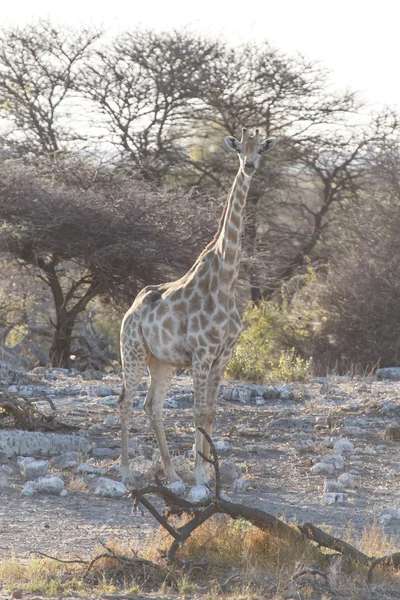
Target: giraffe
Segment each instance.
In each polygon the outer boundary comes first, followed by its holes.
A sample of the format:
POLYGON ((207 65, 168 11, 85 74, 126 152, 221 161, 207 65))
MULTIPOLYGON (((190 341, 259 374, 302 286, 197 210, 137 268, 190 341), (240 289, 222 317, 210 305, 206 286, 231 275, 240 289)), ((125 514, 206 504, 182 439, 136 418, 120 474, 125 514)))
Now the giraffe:
POLYGON ((216 235, 201 253, 192 267, 185 275, 176 281, 159 285, 150 285, 140 292, 123 319, 121 329, 121 354, 123 373, 123 386, 119 401, 121 425, 121 458, 120 473, 123 480, 130 480, 128 457, 128 433, 135 391, 147 367, 150 373, 150 384, 143 408, 150 419, 158 443, 165 474, 170 485, 181 481, 174 468, 168 447, 163 422, 163 405, 173 372, 176 367, 191 367, 194 389, 195 458, 194 478, 196 485, 205 485, 210 481, 209 464, 199 456, 198 451, 209 457, 209 445, 198 430, 199 425, 211 435, 216 411, 219 386, 226 366, 230 359, 241 328, 241 319, 236 307, 234 293, 239 271, 243 217, 250 181, 259 164, 261 154, 273 148, 276 142, 272 138, 259 143, 259 129, 252 137, 243 127, 241 142, 232 136, 225 137, 226 147, 237 152, 239 157, 239 169, 225 204, 216 235))

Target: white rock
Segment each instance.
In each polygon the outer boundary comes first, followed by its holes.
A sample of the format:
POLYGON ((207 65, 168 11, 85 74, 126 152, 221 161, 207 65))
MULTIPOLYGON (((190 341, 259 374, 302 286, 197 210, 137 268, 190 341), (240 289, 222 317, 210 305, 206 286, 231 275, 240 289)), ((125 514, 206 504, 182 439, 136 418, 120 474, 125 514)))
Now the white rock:
POLYGON ((33 486, 35 491, 43 493, 54 494, 58 494, 62 491, 64 487, 64 483, 63 479, 57 476, 48 476, 46 477, 40 477, 33 482, 33 486))
POLYGON ((46 475, 48 472, 48 465, 46 461, 42 460, 36 460, 28 457, 20 462, 20 472, 24 477, 26 481, 31 481, 36 479, 37 477, 46 475))
POLYGON ((220 478, 222 483, 231 483, 235 480, 239 478, 241 474, 241 468, 234 463, 230 461, 222 461, 220 464, 220 478))
POLYGON ((40 432, 30 432, 19 430, 5 430, 0 430, 0 453, 5 453, 10 452, 12 456, 23 456, 28 457, 33 455, 38 456, 54 456, 69 451, 75 451, 85 453, 89 452, 91 446, 87 439, 79 436, 60 434, 44 434, 40 432))
POLYGON ((327 480, 325 483, 324 489, 324 493, 343 493, 344 491, 344 485, 341 483, 331 480, 327 480))
POLYGON ((183 497, 185 494, 185 485, 183 481, 177 481, 165 486, 169 489, 175 494, 180 497, 183 497))
POLYGON ((244 491, 249 487, 250 483, 250 481, 244 478, 239 478, 235 480, 234 479, 232 486, 232 491, 235 492, 240 492, 244 491))
POLYGON ((92 465, 85 463, 81 463, 76 469, 77 474, 78 473, 91 474, 102 475, 106 475, 107 473, 107 469, 103 468, 96 467, 92 465))
POLYGON ((110 387, 101 385, 96 385, 98 386, 91 386, 89 389, 89 395, 92 396, 100 397, 104 398, 115 394, 114 390, 110 387))
POLYGON ((380 379, 387 379, 396 381, 400 381, 400 367, 386 367, 388 368, 383 368, 377 369, 376 374, 377 378, 380 379))
POLYGON ((334 453, 323 456, 321 462, 324 463, 332 464, 334 468, 340 470, 344 468, 345 462, 343 458, 340 454, 339 454, 334 453))
POLYGON ((112 407, 117 407, 118 403, 118 396, 113 395, 109 395, 111 396, 102 397, 100 403, 101 401, 101 404, 112 407))
POLYGON ((60 497, 64 497, 68 495, 68 491, 65 489, 63 489, 60 493, 60 497))
POLYGON ((231 443, 223 439, 214 442, 215 449, 216 449, 218 453, 229 453, 231 450, 231 443))
POLYGON ((315 448, 315 444, 312 439, 299 439, 294 443, 294 447, 298 452, 302 452, 313 451, 315 448))
POLYGON ((376 451, 374 447, 370 446, 366 446, 363 451, 364 454, 373 455, 377 454, 376 453, 376 451))
POLYGON ((14 470, 11 466, 7 465, 1 465, 1 468, 3 472, 7 475, 9 475, 13 474, 14 470))
POLYGON ((81 459, 81 455, 77 452, 72 451, 66 452, 52 459, 52 465, 60 469, 69 468, 79 465, 81 459))
POLYGON ((266 403, 263 397, 262 396, 260 397, 256 397, 256 405, 261 406, 265 405, 266 403))
POLYGON ((206 485, 198 485, 191 488, 191 489, 188 496, 188 501, 193 502, 199 502, 204 500, 210 497, 211 493, 209 489, 206 485))
POLYGON ((390 513, 383 513, 378 519, 379 524, 385 525, 389 524, 393 517, 392 516, 390 513))
POLYGON ((337 440, 334 444, 334 450, 338 452, 350 452, 354 450, 354 446, 351 441, 346 438, 342 438, 337 440))
POLYGON ((311 472, 315 474, 326 475, 330 475, 333 473, 334 467, 331 463, 324 463, 320 462, 322 463, 317 463, 311 468, 311 472))
POLYGON ((269 449, 267 445, 257 444, 246 444, 244 448, 248 453, 252 454, 256 454, 264 452, 269 449))
POLYGON ((347 489, 355 489, 355 481, 354 476, 350 473, 345 473, 341 474, 338 478, 339 483, 343 484, 346 490, 347 489))
POLYGON ((94 493, 96 496, 107 497, 120 497, 127 493, 127 488, 123 483, 104 477, 100 477, 96 482, 94 493))
POLYGON ((21 492, 21 495, 27 496, 31 496, 35 493, 35 489, 31 482, 27 482, 23 488, 21 492))
POLYGON ((346 495, 342 493, 324 493, 322 498, 324 503, 329 504, 341 504, 341 505, 345 504, 346 500, 346 495))

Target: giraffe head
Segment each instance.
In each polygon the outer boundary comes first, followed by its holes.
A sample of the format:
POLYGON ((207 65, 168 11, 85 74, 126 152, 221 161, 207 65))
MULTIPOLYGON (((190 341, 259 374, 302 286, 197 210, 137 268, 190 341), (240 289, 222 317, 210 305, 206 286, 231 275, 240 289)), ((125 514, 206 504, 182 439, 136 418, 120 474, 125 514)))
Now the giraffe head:
POLYGON ((241 169, 246 177, 251 177, 259 165, 260 158, 262 153, 271 150, 276 144, 276 139, 267 139, 261 143, 259 141, 259 130, 256 128, 254 136, 249 136, 246 128, 242 128, 242 138, 240 142, 234 137, 230 136, 225 137, 225 142, 229 149, 234 150, 238 153, 241 169))

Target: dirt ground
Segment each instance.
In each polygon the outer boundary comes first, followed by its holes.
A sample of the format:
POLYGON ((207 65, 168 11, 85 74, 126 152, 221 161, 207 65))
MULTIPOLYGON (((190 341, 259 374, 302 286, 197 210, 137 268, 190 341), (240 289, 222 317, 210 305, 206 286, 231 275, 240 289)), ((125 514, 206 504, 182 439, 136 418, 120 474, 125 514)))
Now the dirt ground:
MULTIPOLYGON (((218 439, 228 436, 232 450, 221 456, 221 460, 229 460, 242 467, 242 476, 249 480, 251 486, 244 492, 234 494, 227 484, 224 491, 236 500, 272 513, 289 521, 309 521, 341 536, 349 525, 360 535, 365 525, 386 511, 389 507, 400 508, 400 443, 385 439, 385 431, 389 423, 400 414, 400 382, 330 378, 284 387, 283 399, 251 400, 244 404, 220 399, 213 438, 218 439), (321 498, 326 477, 310 472, 315 457, 331 451, 322 444, 344 435, 353 442, 355 449, 346 459, 345 468, 334 473, 336 477, 346 470, 355 474, 356 489, 347 492, 347 502, 344 506, 324 504, 321 498), (303 451, 296 450, 295 445, 303 439, 313 439, 316 448, 303 451), (251 444, 260 446, 255 454, 244 447, 251 444)), ((99 538, 107 540, 116 538, 140 551, 148 538, 158 526, 148 513, 132 512, 132 501, 128 498, 101 498, 94 496, 90 487, 79 489, 73 468, 61 471, 69 494, 64 497, 36 494, 30 498, 20 495, 24 482, 15 458, 0 462, 14 468, 6 486, 0 488, 0 556, 11 552, 20 557, 26 557, 34 550, 58 556, 82 556, 94 552, 99 538)), ((107 467, 110 477, 119 478, 114 469, 118 462, 120 433, 118 424, 101 428, 97 433, 93 425, 102 423, 111 415, 118 418, 118 408, 104 404, 104 399, 94 395, 93 390, 97 385, 111 386, 117 394, 121 383, 119 375, 105 376, 102 381, 84 381, 79 377, 60 376, 47 384, 53 389, 65 387, 70 393, 53 395, 61 420, 89 431, 89 440, 94 447, 106 448, 116 457, 92 461, 96 466, 107 467)), ((179 408, 165 408, 165 419, 168 439, 175 454, 182 454, 192 448, 194 438, 191 378, 183 374, 174 378, 170 395, 179 408)), ((132 437, 155 446, 155 442, 148 419, 141 407, 134 407, 132 421, 132 437)), ((400 540, 400 519, 392 519, 384 530, 400 540)))

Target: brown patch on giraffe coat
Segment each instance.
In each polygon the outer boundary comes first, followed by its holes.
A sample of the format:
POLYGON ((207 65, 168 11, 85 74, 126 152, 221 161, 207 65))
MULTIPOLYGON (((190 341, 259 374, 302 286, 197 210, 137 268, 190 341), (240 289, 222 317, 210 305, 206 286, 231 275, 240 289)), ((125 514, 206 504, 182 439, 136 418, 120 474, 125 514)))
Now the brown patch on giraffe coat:
POLYGON ((237 229, 235 229, 231 227, 229 227, 227 233, 227 239, 233 244, 237 245, 239 240, 239 235, 237 229))
POLYGON ((239 189, 236 195, 237 200, 242 203, 244 202, 246 197, 244 192, 240 190, 239 189))
POLYGON ((164 329, 162 329, 161 332, 162 343, 165 344, 169 344, 172 338, 170 334, 164 329))
POLYGON ((187 324, 186 320, 180 322, 178 328, 178 334, 180 335, 184 335, 186 334, 187 324))
POLYGON ((171 332, 172 333, 174 329, 174 323, 172 318, 170 317, 172 316, 168 316, 162 323, 162 327, 169 332, 171 332))
POLYGON ((230 223, 239 230, 241 223, 241 216, 236 214, 232 212, 230 218, 230 223))
POLYGON ((227 248, 225 252, 225 257, 224 255, 225 263, 226 263, 230 265, 234 263, 236 259, 237 253, 237 249, 235 248, 227 248))
POLYGON ((219 256, 215 253, 214 253, 211 261, 210 264, 211 267, 214 272, 219 270, 220 265, 220 261, 219 256))
POLYGON ((210 286, 210 290, 212 293, 216 293, 218 289, 218 279, 217 275, 214 275, 211 280, 210 286))
POLYGON ((173 305, 173 311, 176 313, 186 313, 187 309, 187 303, 182 300, 181 300, 174 304, 173 305))
POLYGON ((205 294, 209 291, 210 287, 210 279, 208 275, 199 280, 198 289, 205 294))
POLYGON ((209 319, 205 314, 201 313, 199 317, 200 321, 201 328, 204 330, 207 327, 209 323, 209 319))
POLYGON ((220 304, 227 305, 229 297, 227 293, 221 290, 218 293, 218 300, 220 304))
POLYGON ((212 314, 214 311, 216 307, 216 303, 212 295, 210 294, 206 300, 204 304, 204 311, 209 314, 212 314))
POLYGON ((168 308, 164 301, 158 306, 157 311, 157 319, 162 319, 162 317, 166 315, 168 311, 168 308))
POLYGON ((207 343, 205 339, 202 335, 199 335, 197 339, 198 339, 198 345, 200 345, 202 347, 206 347, 207 345, 207 343))
POLYGON ((191 347, 197 347, 198 345, 198 341, 196 337, 191 335, 189 337, 188 335, 188 340, 187 340, 191 347))
POLYGON ((190 299, 191 295, 192 297, 194 284, 192 281, 189 286, 188 284, 184 289, 183 292, 183 297, 186 299, 190 299))
POLYGON ((189 301, 189 312, 192 313, 199 311, 201 309, 201 305, 202 301, 201 297, 198 293, 194 292, 189 301))
POLYGON ((221 333, 219 329, 215 327, 213 327, 208 330, 207 330, 206 334, 207 338, 215 343, 220 341, 221 337, 221 333))
POLYGON ((197 316, 193 316, 190 320, 190 330, 194 332, 196 332, 200 330, 199 320, 197 316))
POLYGON ((154 321, 155 316, 154 312, 150 312, 150 314, 148 316, 148 321, 149 323, 153 323, 154 321))
POLYGON ((220 309, 214 317, 213 320, 216 324, 220 324, 226 321, 227 317, 226 312, 220 309))

